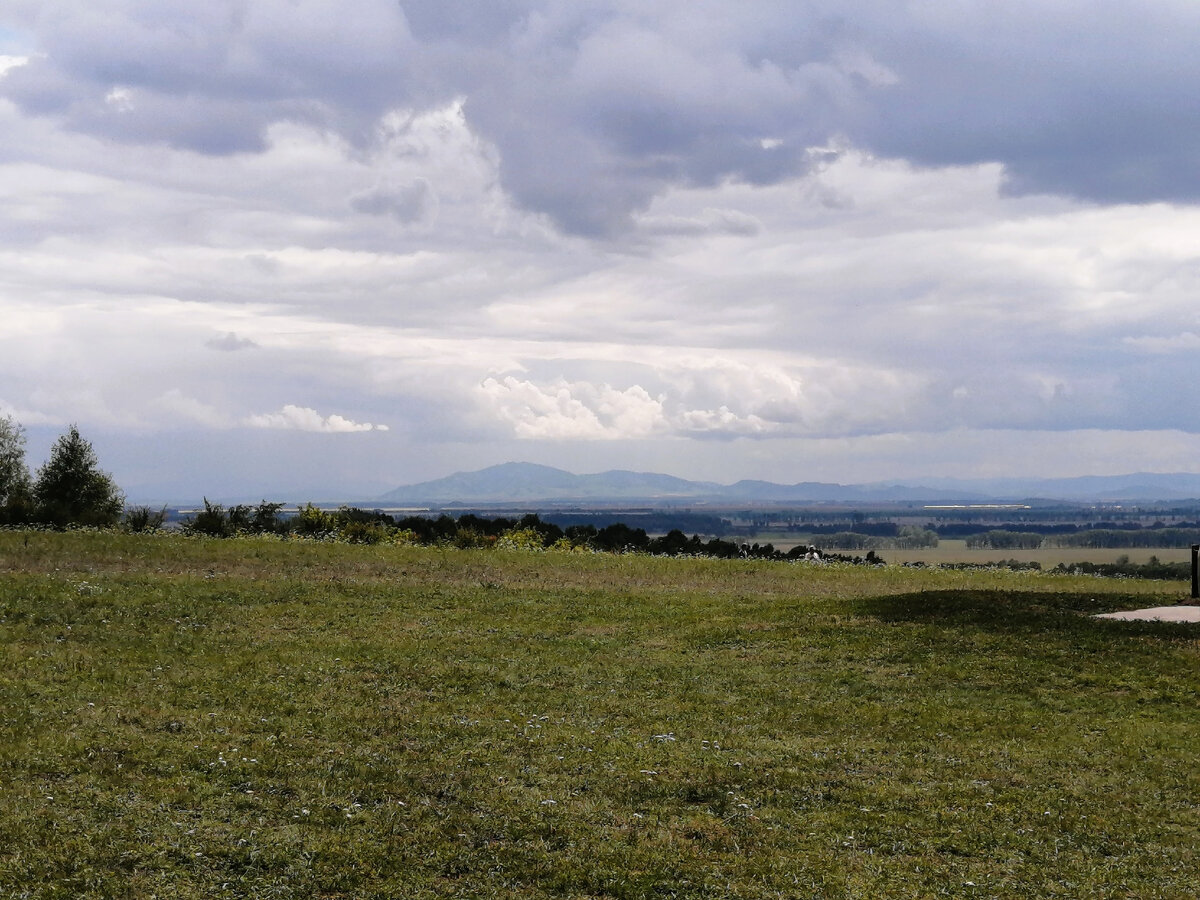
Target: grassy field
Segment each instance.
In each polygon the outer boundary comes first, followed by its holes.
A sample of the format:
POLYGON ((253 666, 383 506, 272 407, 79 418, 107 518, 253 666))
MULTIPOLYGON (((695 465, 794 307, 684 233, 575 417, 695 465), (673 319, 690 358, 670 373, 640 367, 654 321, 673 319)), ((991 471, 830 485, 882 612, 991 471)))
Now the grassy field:
POLYGON ((1200 896, 1199 626, 1095 621, 1087 613, 1179 601, 1187 585, 1004 572, 951 572, 589 555, 536 554, 104 535, 0 533, 0 898, 150 897, 875 898, 950 897, 1178 898, 1200 896))

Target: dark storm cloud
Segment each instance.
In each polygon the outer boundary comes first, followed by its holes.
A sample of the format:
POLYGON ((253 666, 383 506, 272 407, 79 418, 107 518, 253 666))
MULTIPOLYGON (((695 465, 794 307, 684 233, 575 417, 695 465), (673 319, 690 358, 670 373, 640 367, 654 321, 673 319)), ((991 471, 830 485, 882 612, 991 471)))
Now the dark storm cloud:
POLYGON ((919 4, 857 3, 656 4, 651 7, 606 3, 510 3, 472 20, 460 4, 403 3, 417 37, 437 44, 441 78, 465 95, 469 122, 501 149, 503 183, 521 204, 549 214, 567 229, 590 234, 613 231, 670 185, 706 186, 728 179, 766 185, 810 170, 813 146, 844 140, 875 153, 929 165, 1001 162, 1006 168, 1006 189, 1015 193, 1059 193, 1102 202, 1192 199, 1200 192, 1200 171, 1192 163, 1200 149, 1200 108, 1189 95, 1200 74, 1194 47, 1200 35, 1200 6, 1179 2, 1137 6, 1112 2, 919 4))
POLYGON ((285 119, 336 129, 354 143, 369 142, 379 115, 391 108, 432 107, 461 97, 469 125, 499 149, 501 183, 519 203, 580 234, 613 234, 671 185, 708 186, 726 179, 768 185, 810 170, 813 147, 844 140, 875 153, 930 165, 1001 161, 1010 191, 1063 193, 1100 201, 1193 198, 1200 193, 1200 109, 1188 93, 1200 78, 1200 8, 1188 1, 1134 6, 1115 2, 903 4, 669 2, 652 4, 550 0, 454 2, 372 0, 349 9, 320 2, 47 4, 32 16, 38 54, 6 76, 2 92, 28 112, 59 117, 71 127, 122 141, 162 142, 211 154, 261 150, 267 125, 285 119))
POLYGON ((1200 195, 1200 170, 1193 164, 1200 149, 1200 108, 1194 101, 1194 86, 1200 78, 1200 59, 1193 51, 1200 34, 1200 6, 1185 1, 1134 5, 1114 2, 978 3, 947 5, 924 16, 901 19, 897 30, 882 29, 867 38, 874 54, 898 74, 898 82, 872 101, 872 113, 852 134, 875 152, 930 165, 999 161, 1006 166, 1009 191, 1065 194, 1101 202, 1135 202, 1194 199, 1200 195))
POLYGON ((212 154, 262 150, 265 127, 277 121, 302 121, 334 128, 356 139, 365 139, 381 112, 405 100, 406 69, 412 54, 404 19, 393 3, 383 0, 356 4, 353 15, 324 2, 219 2, 207 4, 112 0, 87 4, 47 3, 27 24, 37 39, 28 63, 8 72, 1 91, 28 112, 59 117, 71 128, 125 142, 159 142, 212 154))

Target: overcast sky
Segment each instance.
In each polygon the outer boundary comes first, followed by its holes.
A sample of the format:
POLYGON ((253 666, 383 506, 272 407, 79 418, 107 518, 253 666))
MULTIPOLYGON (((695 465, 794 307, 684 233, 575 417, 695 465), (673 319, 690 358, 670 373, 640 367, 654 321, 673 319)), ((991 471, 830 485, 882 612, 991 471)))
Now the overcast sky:
POLYGON ((0 0, 0 409, 26 426, 33 469, 55 437, 74 421, 132 500, 371 498, 394 486, 517 459, 586 472, 622 467, 725 482, 746 478, 856 482, 943 476, 1054 476, 1200 470, 1200 3, 1162 2, 694 0, 0 0))

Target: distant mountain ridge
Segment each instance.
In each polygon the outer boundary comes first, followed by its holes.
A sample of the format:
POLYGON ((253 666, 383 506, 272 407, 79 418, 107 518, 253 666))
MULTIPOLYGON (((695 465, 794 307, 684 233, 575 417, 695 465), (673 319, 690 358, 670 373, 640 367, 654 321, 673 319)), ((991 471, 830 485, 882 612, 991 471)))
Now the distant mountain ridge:
POLYGON ((553 467, 530 463, 510 462, 471 472, 459 473, 440 479, 397 488, 381 498, 389 501, 494 502, 549 500, 582 500, 671 498, 676 497, 691 498, 700 493, 721 490, 722 485, 689 481, 671 476, 618 470, 588 475, 578 475, 553 467))
POLYGON ((579 475, 555 467, 523 462, 511 462, 394 489, 381 496, 382 501, 412 505, 483 504, 549 502, 722 502, 726 503, 887 502, 962 503, 1019 502, 1031 499, 1079 501, 1183 500, 1200 497, 1200 474, 1166 474, 1144 473, 1052 479, 923 479, 921 483, 838 484, 818 482, 803 482, 789 485, 757 480, 742 480, 730 485, 682 479, 669 475, 618 470, 579 475))

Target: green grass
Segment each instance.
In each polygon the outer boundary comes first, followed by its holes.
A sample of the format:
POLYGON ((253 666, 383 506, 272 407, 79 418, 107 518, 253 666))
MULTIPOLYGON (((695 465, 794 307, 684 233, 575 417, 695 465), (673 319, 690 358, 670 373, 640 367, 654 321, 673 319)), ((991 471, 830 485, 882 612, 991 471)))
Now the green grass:
POLYGON ((1190 897, 1200 894, 1197 688, 1200 684, 1200 626, 1112 622, 1085 613, 1178 601, 1187 585, 998 572, 951 572, 589 555, 534 554, 83 534, 0 534, 0 898, 142 897, 713 897, 1190 897))

